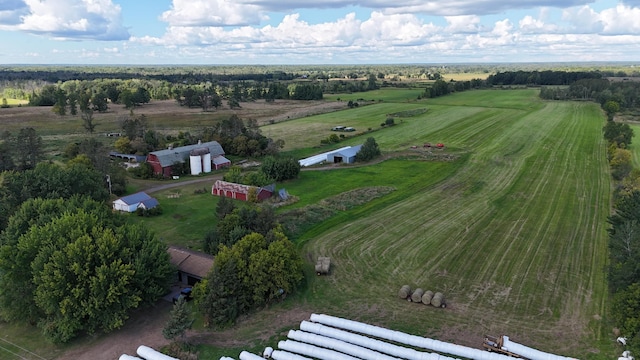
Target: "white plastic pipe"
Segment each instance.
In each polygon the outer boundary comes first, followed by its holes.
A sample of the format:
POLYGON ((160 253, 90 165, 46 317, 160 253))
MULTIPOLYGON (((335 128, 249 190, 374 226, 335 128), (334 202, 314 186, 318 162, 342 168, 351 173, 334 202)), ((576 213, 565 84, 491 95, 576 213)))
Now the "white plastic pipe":
POLYGON ((370 349, 357 345, 351 344, 345 341, 297 330, 290 330, 288 334, 288 338, 309 344, 331 349, 365 360, 404 360, 398 358, 392 357, 370 349))
POLYGON ((322 360, 362 360, 355 357, 344 354, 333 350, 325 349, 312 345, 306 344, 291 340, 287 340, 278 342, 278 348, 285 350, 290 352, 299 354, 322 360))
POLYGON ((511 352, 532 360, 575 360, 577 359, 557 355, 548 353, 516 343, 510 340, 508 336, 503 336, 503 348, 511 352))
POLYGON ((119 360, 142 360, 141 358, 134 356, 133 356, 126 354, 122 354, 119 358, 119 360))
POLYGON ((311 314, 310 321, 363 334, 383 339, 420 348, 429 349, 437 352, 449 354, 475 360, 514 360, 509 356, 449 343, 400 332, 341 318, 319 314, 311 314))
POLYGON ((272 354, 274 350, 272 347, 266 347, 264 351, 263 352, 263 358, 267 359, 271 358, 272 354))
POLYGON ((277 360, 313 360, 313 359, 281 350, 274 350, 272 354, 272 359, 277 360))
POLYGON ((380 340, 369 338, 365 336, 337 329, 320 324, 307 321, 302 321, 300 325, 301 330, 333 338, 342 340, 346 342, 361 346, 397 357, 410 360, 454 360, 456 359, 435 353, 420 352, 414 349, 404 347, 384 342, 380 340))
POLYGON ((157 351, 152 348, 142 345, 140 346, 139 346, 137 350, 137 354, 141 357, 147 360, 180 360, 161 353, 157 351))
POLYGON ((242 360, 263 360, 264 358, 262 357, 246 351, 242 351, 240 354, 239 359, 242 360))

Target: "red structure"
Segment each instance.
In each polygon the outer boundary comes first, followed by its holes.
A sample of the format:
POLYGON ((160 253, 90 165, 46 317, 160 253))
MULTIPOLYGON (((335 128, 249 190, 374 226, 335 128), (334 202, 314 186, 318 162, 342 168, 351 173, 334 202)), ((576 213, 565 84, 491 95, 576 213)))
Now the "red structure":
POLYGON ((190 151, 197 149, 208 149, 211 156, 212 162, 216 162, 214 166, 215 170, 221 167, 231 165, 228 159, 224 158, 225 152, 219 143, 215 141, 205 143, 202 143, 174 148, 170 147, 167 149, 156 151, 149 153, 146 161, 152 166, 154 174, 161 174, 165 177, 170 177, 172 174, 172 166, 176 164, 181 164, 189 161, 190 151))
POLYGON ((249 193, 251 188, 256 188, 257 201, 261 201, 272 196, 275 190, 275 183, 265 187, 257 187, 217 180, 212 187, 212 195, 218 196, 222 196, 238 200, 247 201, 249 193))

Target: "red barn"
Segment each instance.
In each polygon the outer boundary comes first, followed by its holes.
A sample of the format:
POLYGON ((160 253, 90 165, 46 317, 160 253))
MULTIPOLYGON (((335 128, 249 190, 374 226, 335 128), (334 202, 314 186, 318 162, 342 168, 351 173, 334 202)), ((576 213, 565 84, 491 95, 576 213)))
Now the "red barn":
POLYGON ((258 201, 261 201, 272 196, 275 190, 275 184, 263 187, 258 187, 228 182, 220 180, 217 180, 212 187, 212 195, 222 196, 238 200, 247 201, 249 193, 251 188, 255 188, 258 201))
MULTIPOLYGON (((212 160, 220 157, 226 161, 225 164, 230 165, 229 161, 224 157, 225 153, 221 145, 215 141, 201 143, 181 147, 171 148, 152 152, 151 151, 147 157, 147 162, 152 166, 154 174, 161 174, 165 177, 170 177, 172 174, 172 166, 177 163, 183 163, 188 161, 190 156, 190 152, 195 149, 208 149, 212 160)), ((215 164, 215 169, 220 168, 219 164, 215 164)))

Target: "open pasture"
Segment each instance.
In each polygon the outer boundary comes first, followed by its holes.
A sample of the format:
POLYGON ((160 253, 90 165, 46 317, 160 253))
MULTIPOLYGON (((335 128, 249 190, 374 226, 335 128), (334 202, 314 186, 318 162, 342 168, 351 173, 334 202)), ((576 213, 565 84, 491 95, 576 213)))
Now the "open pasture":
POLYGON ((372 101, 399 102, 411 102, 416 100, 425 90, 426 86, 422 87, 402 88, 384 88, 377 90, 370 91, 362 93, 340 94, 325 94, 323 99, 332 101, 336 100, 347 101, 351 100, 356 102, 360 100, 372 101))
MULTIPOLYGON (((340 216, 342 222, 330 220, 313 228, 299 240, 307 257, 330 256, 335 267, 332 276, 312 279, 304 298, 318 311, 376 323, 393 328, 478 347, 484 334, 507 334, 515 340, 550 352, 584 358, 611 339, 600 321, 605 314, 607 290, 605 276, 607 252, 606 218, 609 213, 610 183, 601 129, 604 121, 597 104, 570 102, 541 102, 535 90, 488 91, 462 93, 424 102, 431 111, 398 125, 373 134, 383 150, 402 150, 406 145, 436 139, 468 154, 469 158, 455 174, 435 183, 431 181, 433 174, 425 173, 424 187, 414 183, 404 198, 391 202, 376 200, 379 204, 349 211, 340 216), (436 309, 399 300, 396 292, 404 284, 445 293, 448 309, 436 309)), ((315 179, 317 187, 333 185, 319 174, 315 179)), ((407 176, 414 176, 424 168, 406 169, 407 176)))

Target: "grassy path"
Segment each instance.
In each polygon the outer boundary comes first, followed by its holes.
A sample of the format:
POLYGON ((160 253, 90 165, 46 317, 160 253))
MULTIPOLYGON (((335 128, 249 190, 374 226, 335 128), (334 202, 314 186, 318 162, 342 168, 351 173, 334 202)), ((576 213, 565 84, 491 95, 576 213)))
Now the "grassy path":
POLYGON ((603 120, 594 104, 559 102, 542 103, 534 98, 522 105, 516 98, 531 94, 506 94, 501 103, 499 93, 484 92, 475 97, 449 97, 430 105, 429 113, 407 121, 376 139, 382 148, 402 149, 409 144, 434 139, 471 154, 467 164, 453 176, 432 186, 416 187, 401 201, 376 209, 341 225, 316 229, 321 235, 305 239, 304 251, 310 255, 330 255, 336 265, 332 277, 317 279, 311 283, 307 301, 334 314, 373 321, 384 319, 386 325, 422 334, 462 334, 478 346, 484 333, 505 334, 524 343, 568 355, 580 356, 589 351, 602 334, 599 319, 605 311, 606 219, 609 209, 610 186, 601 130, 603 120), (395 293, 404 284, 444 292, 451 306, 446 311, 399 301, 395 293))

